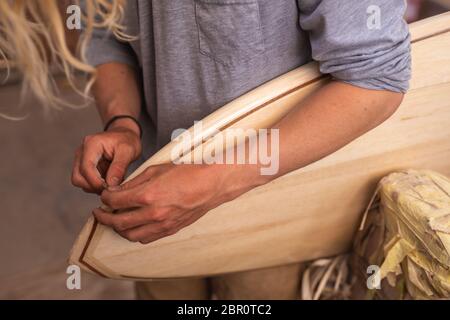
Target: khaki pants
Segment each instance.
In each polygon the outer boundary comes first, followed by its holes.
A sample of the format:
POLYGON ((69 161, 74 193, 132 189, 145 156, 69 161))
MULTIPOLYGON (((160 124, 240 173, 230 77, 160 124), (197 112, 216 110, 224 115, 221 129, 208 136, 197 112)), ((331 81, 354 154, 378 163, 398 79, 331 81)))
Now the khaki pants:
POLYGON ((237 299, 248 300, 259 300, 280 299, 289 300, 298 299, 301 270, 301 264, 294 264, 285 266, 235 273, 207 278, 188 278, 168 280, 162 280, 136 283, 136 293, 138 299, 147 300, 207 300, 215 297, 222 300, 233 300, 237 299))

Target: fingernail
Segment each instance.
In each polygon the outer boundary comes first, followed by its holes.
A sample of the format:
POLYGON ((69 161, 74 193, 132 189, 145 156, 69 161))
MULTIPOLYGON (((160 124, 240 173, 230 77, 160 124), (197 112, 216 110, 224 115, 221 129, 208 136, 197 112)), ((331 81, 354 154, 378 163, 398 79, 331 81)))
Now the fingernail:
POLYGON ((120 186, 116 185, 117 186, 108 186, 108 190, 111 191, 118 191, 120 190, 120 186))
POLYGON ((116 186, 117 185, 118 185, 120 181, 118 177, 112 177, 111 179, 112 185, 116 186))

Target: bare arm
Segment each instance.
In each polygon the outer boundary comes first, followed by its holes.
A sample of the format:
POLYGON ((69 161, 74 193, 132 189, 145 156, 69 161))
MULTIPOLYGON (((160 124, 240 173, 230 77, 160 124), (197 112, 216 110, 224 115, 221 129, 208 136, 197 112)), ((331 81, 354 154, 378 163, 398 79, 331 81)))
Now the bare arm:
POLYGON ((329 84, 311 96, 300 105, 294 109, 273 127, 280 129, 280 168, 278 176, 307 165, 334 152, 363 134, 382 123, 394 113, 403 99, 403 94, 387 91, 381 91, 364 89, 341 82, 336 81, 329 84))
MULTIPOLYGON (((138 119, 141 106, 141 101, 137 76, 135 70, 126 64, 112 62, 101 65, 97 67, 97 77, 93 89, 94 96, 99 113, 104 124, 115 115, 130 115, 138 119)), ((128 120, 124 120, 122 125, 130 127, 131 130, 135 130, 136 126, 130 121, 129 125, 125 124, 128 120)))
MULTIPOLYGON (((107 132, 101 132, 86 137, 76 153, 72 175, 72 183, 88 192, 100 193, 108 185, 118 185, 123 179, 129 164, 141 154, 141 144, 139 136, 139 128, 135 122, 129 119, 123 118, 112 123, 107 132)), ((117 115, 129 115, 137 119, 140 113, 141 101, 138 81, 135 70, 126 64, 111 62, 97 66, 97 77, 93 89, 94 98, 103 124, 107 123, 111 118, 117 115)))
POLYGON ((231 195, 239 195, 255 187, 269 182, 281 176, 310 164, 333 153, 354 140, 382 123, 394 113, 403 100, 404 94, 388 91, 363 89, 343 82, 334 81, 320 89, 310 96, 271 128, 279 130, 279 169, 274 175, 261 175, 261 164, 253 165, 234 165, 235 174, 232 175, 229 191, 231 195))
POLYGON ((211 209, 277 177, 307 165, 332 153, 381 123, 394 112, 402 100, 403 94, 386 91, 368 90, 340 82, 334 82, 319 90, 295 108, 272 128, 279 129, 280 137, 279 155, 280 163, 279 171, 274 175, 261 176, 260 164, 194 165, 176 165, 170 164, 150 167, 139 176, 119 188, 105 190, 102 194, 102 201, 113 209, 124 209, 122 214, 112 214, 99 209, 94 209, 94 214, 101 223, 111 226, 124 237, 132 241, 147 243, 169 235, 194 222, 211 209))

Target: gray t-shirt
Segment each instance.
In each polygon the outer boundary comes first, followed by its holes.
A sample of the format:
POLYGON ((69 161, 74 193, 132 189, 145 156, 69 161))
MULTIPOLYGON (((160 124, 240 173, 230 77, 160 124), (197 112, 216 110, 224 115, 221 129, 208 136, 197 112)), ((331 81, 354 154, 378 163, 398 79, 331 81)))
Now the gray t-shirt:
POLYGON ((271 79, 313 60, 319 61, 321 73, 331 74, 334 78, 363 88, 404 92, 408 89, 410 74, 410 38, 407 25, 403 19, 406 4, 404 0, 169 0, 128 0, 124 20, 128 34, 140 36, 138 40, 130 43, 119 42, 105 30, 96 29, 88 47, 87 56, 90 63, 95 66, 113 61, 127 63, 140 70, 143 82, 144 107, 141 118, 144 129, 144 158, 149 156, 168 142, 174 129, 191 127, 195 120, 199 120, 235 98, 271 79))

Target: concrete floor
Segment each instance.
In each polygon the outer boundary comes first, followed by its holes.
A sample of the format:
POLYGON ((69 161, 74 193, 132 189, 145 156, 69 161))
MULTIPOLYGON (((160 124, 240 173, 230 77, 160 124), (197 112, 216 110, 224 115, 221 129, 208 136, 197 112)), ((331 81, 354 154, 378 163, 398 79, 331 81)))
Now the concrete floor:
MULTIPOLYGON (((43 110, 36 102, 29 100, 19 109, 20 86, 15 85, 0 87, 0 113, 19 116, 29 114, 25 120, 13 121, 0 118, 0 205, 2 209, 0 227, 0 299, 92 299, 115 298, 132 299, 134 295, 131 283, 104 279, 82 273, 82 290, 69 291, 66 287, 66 260, 73 241, 92 209, 98 204, 96 196, 88 195, 70 185, 70 175, 74 151, 86 134, 100 130, 99 118, 94 108, 90 107, 77 110, 67 109, 55 112, 49 117, 45 116, 43 110)), ((67 97, 74 101, 72 94, 67 97)))

